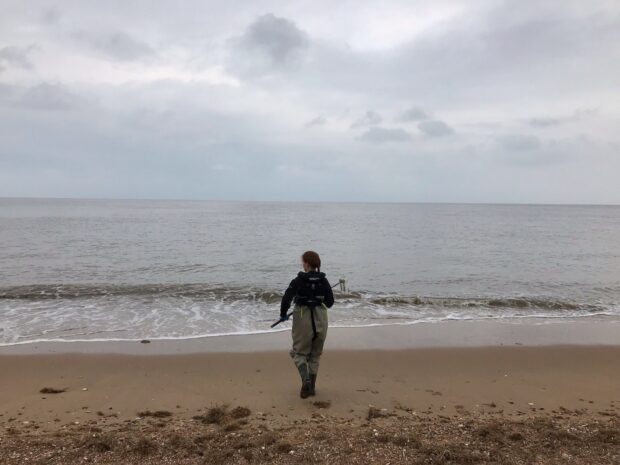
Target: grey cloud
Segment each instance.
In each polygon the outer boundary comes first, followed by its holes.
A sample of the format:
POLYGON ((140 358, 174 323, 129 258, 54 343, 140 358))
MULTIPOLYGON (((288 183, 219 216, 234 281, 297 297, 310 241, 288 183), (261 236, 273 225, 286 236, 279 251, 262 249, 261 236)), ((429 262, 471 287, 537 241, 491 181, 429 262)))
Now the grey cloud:
POLYGON ((44 110, 61 111, 71 109, 78 105, 79 98, 67 90, 61 85, 57 84, 41 83, 41 84, 31 87, 24 92, 18 102, 22 106, 37 109, 44 110))
POLYGON ((540 139, 536 136, 524 134, 510 134, 497 137, 498 142, 503 149, 510 151, 529 151, 538 149, 541 145, 540 139))
POLYGON ((327 121, 325 117, 323 116, 318 116, 314 118, 305 123, 304 127, 312 127, 321 126, 325 125, 327 121))
POLYGON ((545 151, 541 152, 537 151, 524 151, 520 152, 514 152, 508 153, 499 160, 503 163, 516 166, 529 167, 533 167, 552 166, 569 162, 574 161, 576 157, 572 154, 560 153, 556 151, 545 151))
POLYGON ((428 113, 422 109, 418 107, 413 107, 401 113, 397 118, 397 121, 405 122, 418 121, 424 120, 429 118, 428 113))
POLYGON ((4 103, 7 107, 16 107, 33 109, 38 110, 50 110, 54 111, 63 110, 68 110, 75 107, 80 100, 63 86, 58 84, 42 83, 30 87, 4 84, 0 84, 0 102, 4 103))
POLYGON ((15 86, 6 84, 0 83, 0 101, 5 102, 9 102, 12 98, 14 94, 14 92, 15 86))
POLYGON ((301 84, 303 88, 332 89, 382 106, 397 105, 404 100, 418 95, 422 105, 437 108, 449 101, 451 105, 477 105, 501 100, 510 105, 540 99, 563 98, 570 93, 588 93, 594 86, 606 91, 616 88, 620 75, 620 14, 603 15, 577 14, 562 6, 562 2, 552 1, 553 8, 537 6, 525 10, 518 1, 510 0, 482 10, 474 16, 468 15, 456 22, 383 53, 361 51, 331 43, 314 41, 312 66, 306 66, 295 84, 301 84))
POLYGON ((432 137, 442 137, 450 135, 454 133, 453 128, 448 125, 444 122, 440 120, 433 120, 427 121, 420 122, 417 126, 419 130, 427 136, 432 137))
POLYGON ((380 124, 384 120, 379 114, 374 111, 368 111, 356 120, 351 124, 351 128, 356 128, 372 126, 380 124))
POLYGON ((538 127, 545 127, 556 126, 561 124, 566 121, 566 119, 546 117, 541 117, 539 118, 531 118, 528 122, 531 126, 538 127))
POLYGON ((84 39, 91 47, 110 59, 118 61, 132 61, 151 57, 155 55, 155 51, 146 43, 136 39, 124 32, 119 31, 110 34, 98 35, 91 35, 90 33, 82 32, 78 33, 78 36, 84 39))
POLYGON ((404 142, 412 139, 411 134, 401 128, 385 128, 376 126, 368 129, 358 137, 358 140, 366 142, 380 144, 380 143, 397 142, 404 142))
POLYGON ((307 33, 298 28, 294 22, 288 19, 277 17, 272 14, 266 14, 259 17, 247 27, 243 34, 239 37, 232 39, 231 43, 233 47, 233 69, 237 71, 248 72, 259 69, 281 69, 296 65, 300 62, 308 48, 310 43, 307 33))
POLYGON ((523 167, 533 167, 537 168, 548 167, 552 167, 559 164, 565 165, 565 169, 568 169, 567 164, 573 164, 585 161, 587 163, 591 156, 596 156, 602 152, 612 149, 611 147, 601 147, 601 142, 582 135, 580 136, 570 136, 552 140, 548 140, 543 143, 540 140, 538 146, 535 150, 508 150, 500 157, 495 157, 497 161, 511 165, 523 167))
MULTIPOLYGON (((560 0, 556 0, 529 10, 524 10, 521 3, 517 1, 504 2, 501 6, 491 11, 484 24, 486 30, 479 36, 489 47, 489 51, 496 64, 511 64, 515 67, 525 64, 537 68, 548 69, 552 65, 558 65, 563 60, 568 59, 569 69, 574 72, 577 64, 582 58, 582 53, 589 49, 589 53, 600 56, 601 47, 608 48, 611 42, 620 39, 620 17, 617 9, 605 13, 601 3, 588 10, 577 8, 560 8, 568 3, 560 0)), ((561 84, 561 80, 556 80, 555 84, 561 84)), ((579 5, 579 1, 572 4, 579 5)))
POLYGON ((24 47, 8 46, 6 47, 0 48, 0 64, 4 68, 8 66, 14 66, 25 69, 33 69, 33 66, 28 56, 36 47, 34 46, 24 47))
POLYGON ((53 24, 57 23, 60 19, 61 17, 61 13, 59 9, 55 7, 50 7, 44 11, 41 17, 42 21, 47 24, 53 24))
POLYGON ((584 118, 592 116, 597 113, 597 109, 577 109, 571 114, 566 116, 552 117, 541 117, 531 118, 528 120, 528 124, 534 127, 544 128, 548 127, 557 126, 570 122, 578 121, 584 118))

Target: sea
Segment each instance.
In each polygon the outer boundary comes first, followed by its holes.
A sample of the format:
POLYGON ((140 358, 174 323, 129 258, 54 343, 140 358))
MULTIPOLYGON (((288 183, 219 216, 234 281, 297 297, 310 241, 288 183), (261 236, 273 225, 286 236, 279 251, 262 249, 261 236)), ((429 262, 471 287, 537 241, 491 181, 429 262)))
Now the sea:
MULTIPOLYGON (((322 269, 334 287, 336 303, 329 313, 330 325, 339 327, 431 323, 458 320, 500 320, 517 324, 525 320, 542 324, 564 320, 620 320, 620 206, 381 203, 317 203, 142 200, 19 199, 0 198, 0 345, 51 341, 174 339, 267 332, 278 317, 282 293, 300 270, 300 255, 307 250, 316 250, 322 258, 322 269)), ((290 330, 289 321, 278 326, 275 330, 290 330)))

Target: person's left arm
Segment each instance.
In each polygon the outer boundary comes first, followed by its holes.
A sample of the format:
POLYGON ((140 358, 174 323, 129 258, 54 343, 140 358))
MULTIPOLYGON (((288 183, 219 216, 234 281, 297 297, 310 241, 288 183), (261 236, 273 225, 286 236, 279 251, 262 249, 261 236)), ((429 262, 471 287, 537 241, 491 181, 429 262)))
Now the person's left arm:
POLYGON ((334 302, 334 298, 332 288, 328 280, 325 277, 324 282, 325 290, 325 294, 323 302, 324 304, 327 308, 331 308, 333 306, 334 302))

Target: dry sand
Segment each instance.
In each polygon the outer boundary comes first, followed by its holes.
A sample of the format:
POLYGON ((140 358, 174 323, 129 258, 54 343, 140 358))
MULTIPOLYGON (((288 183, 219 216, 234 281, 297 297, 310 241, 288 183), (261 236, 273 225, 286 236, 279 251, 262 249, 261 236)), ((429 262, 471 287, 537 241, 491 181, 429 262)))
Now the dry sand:
POLYGON ((423 348, 402 350, 351 351, 333 349, 324 355, 315 398, 298 399, 299 379, 286 351, 249 353, 213 353, 147 356, 91 354, 0 355, 0 463, 267 463, 620 463, 620 346, 550 346, 540 347, 423 348), (40 393, 41 388, 65 390, 59 393, 40 393))

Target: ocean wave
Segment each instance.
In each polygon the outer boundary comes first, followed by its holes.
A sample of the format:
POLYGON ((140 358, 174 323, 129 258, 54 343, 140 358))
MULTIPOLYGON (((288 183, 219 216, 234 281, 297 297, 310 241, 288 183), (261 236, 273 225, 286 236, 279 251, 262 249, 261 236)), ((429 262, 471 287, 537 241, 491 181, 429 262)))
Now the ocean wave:
POLYGON ((145 297, 150 296, 171 297, 210 298, 234 300, 259 300, 269 303, 278 302, 282 295, 280 292, 259 289, 251 287, 231 286, 216 286, 197 283, 190 283, 186 284, 139 284, 133 285, 107 284, 103 285, 91 284, 55 284, 29 285, 6 287, 0 287, 0 299, 15 299, 32 300, 55 299, 90 298, 114 296, 126 296, 145 297))
POLYGON ((597 304, 580 303, 557 299, 550 298, 530 297, 499 297, 479 298, 457 297, 431 297, 409 296, 382 296, 378 297, 372 297, 367 300, 373 304, 391 307, 406 306, 440 306, 446 308, 461 308, 474 307, 497 308, 507 308, 524 309, 531 308, 555 310, 583 310, 590 309, 593 311, 601 310, 601 306, 597 304))
MULTIPOLYGON (((194 299, 198 301, 215 301, 225 303, 259 302, 267 305, 279 303, 283 295, 280 291, 249 286, 236 286, 212 285, 201 283, 185 283, 181 284, 138 284, 132 285, 114 284, 44 284, 0 287, 0 299, 28 301, 69 299, 97 299, 111 297, 172 299, 177 298, 194 299)), ((336 291, 337 300, 341 305, 380 307, 389 309, 438 307, 446 309, 469 309, 474 308, 497 309, 532 309, 562 311, 582 311, 595 313, 605 311, 613 304, 596 302, 578 302, 544 296, 436 296, 406 295, 367 291, 340 292, 336 291)))

